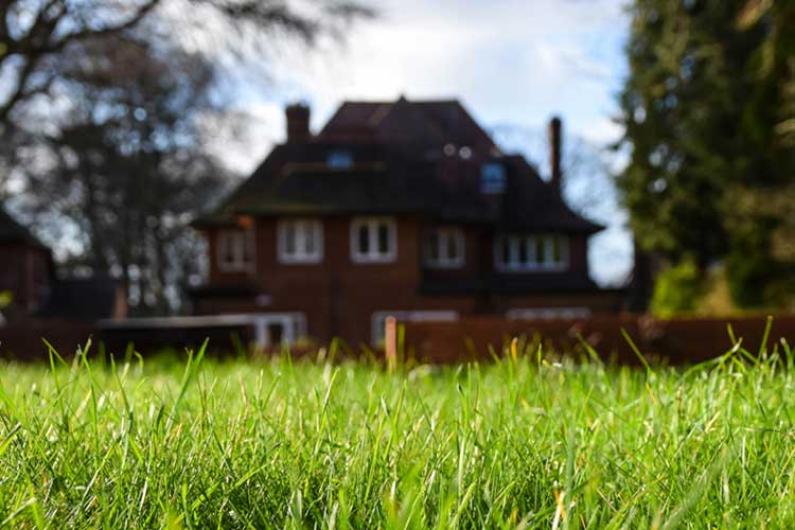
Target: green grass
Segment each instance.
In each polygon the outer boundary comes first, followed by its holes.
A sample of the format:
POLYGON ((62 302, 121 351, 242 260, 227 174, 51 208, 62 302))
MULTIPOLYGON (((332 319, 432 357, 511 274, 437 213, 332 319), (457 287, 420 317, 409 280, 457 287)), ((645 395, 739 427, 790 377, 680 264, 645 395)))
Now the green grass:
POLYGON ((0 526, 19 528, 477 528, 793 528, 795 524, 795 374, 786 345, 754 362, 738 348, 711 364, 685 369, 637 369, 606 367, 595 361, 582 364, 550 362, 516 351, 497 363, 444 368, 408 367, 391 372, 365 363, 324 364, 284 359, 188 362, 160 359, 125 363, 53 362, 54 367, 0 363, 0 526))

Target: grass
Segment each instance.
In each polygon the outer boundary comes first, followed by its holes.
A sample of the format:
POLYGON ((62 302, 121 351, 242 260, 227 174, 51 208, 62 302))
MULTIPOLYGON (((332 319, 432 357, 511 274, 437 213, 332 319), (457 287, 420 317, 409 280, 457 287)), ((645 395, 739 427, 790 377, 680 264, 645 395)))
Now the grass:
POLYGON ((686 369, 608 367, 594 361, 580 364, 542 360, 533 349, 514 343, 504 360, 489 364, 439 368, 417 366, 388 371, 376 365, 349 362, 338 364, 277 359, 215 361, 196 357, 185 363, 168 358, 120 363, 88 362, 83 355, 68 364, 54 358, 52 366, 0 364, 0 526, 18 528, 548 528, 792 528, 795 524, 795 370, 786 344, 754 361, 739 346, 715 362, 686 369))

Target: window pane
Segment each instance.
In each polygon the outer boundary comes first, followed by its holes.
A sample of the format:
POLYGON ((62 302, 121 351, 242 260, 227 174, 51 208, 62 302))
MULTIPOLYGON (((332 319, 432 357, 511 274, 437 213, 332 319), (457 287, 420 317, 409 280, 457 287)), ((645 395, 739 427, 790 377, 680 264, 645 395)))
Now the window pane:
POLYGON ((285 254, 290 255, 294 255, 296 252, 296 235, 295 226, 293 222, 289 222, 284 225, 284 236, 285 254))
POLYGON ((503 264, 507 264, 510 263, 510 250, 509 239, 506 237, 502 237, 500 240, 500 245, 501 259, 503 264))
POLYGON ((389 251, 389 229, 387 223, 378 223, 378 250, 379 254, 387 254, 389 251))
POLYGON ((359 253, 364 254, 368 254, 370 249, 369 240, 369 232, 368 225, 362 224, 358 229, 358 249, 359 253))
POLYGON ((520 265, 525 266, 529 263, 528 246, 528 241, 524 238, 518 238, 518 261, 520 265))
POLYGON ((545 263, 547 259, 547 255, 545 242, 545 238, 541 237, 535 237, 536 246, 536 252, 535 259, 536 263, 541 264, 545 263))
POLYGON ((438 231, 434 230, 429 236, 428 245, 428 257, 431 262, 437 262, 439 258, 439 235, 438 231))
POLYGON ((315 254, 317 246, 316 243, 316 227, 313 223, 309 222, 302 225, 303 230, 304 234, 304 248, 303 250, 305 254, 310 255, 315 254))
POLYGON ((510 250, 510 256, 509 261, 511 265, 515 267, 519 264, 519 252, 520 238, 513 236, 508 238, 508 242, 510 250))
POLYGON ((231 257, 231 261, 235 263, 239 263, 243 261, 243 253, 242 234, 238 232, 235 232, 230 239, 231 241, 231 249, 230 253, 231 257))
POLYGON ((457 240, 454 233, 448 233, 446 240, 446 256, 447 260, 451 261, 455 261, 458 257, 457 240))
POLYGON ((231 234, 229 233, 225 233, 221 236, 220 240, 222 259, 224 263, 229 263, 234 262, 233 245, 232 247, 231 234))
POLYGON ((562 256, 563 238, 560 236, 555 236, 552 238, 553 250, 553 262, 559 264, 563 262, 562 256))

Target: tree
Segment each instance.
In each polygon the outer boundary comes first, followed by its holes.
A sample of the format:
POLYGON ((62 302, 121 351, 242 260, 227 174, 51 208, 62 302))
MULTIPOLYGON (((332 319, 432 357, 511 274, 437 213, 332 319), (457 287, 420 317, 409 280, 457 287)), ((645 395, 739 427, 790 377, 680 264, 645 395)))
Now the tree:
MULTIPOLYGON (((766 283, 780 272, 772 247, 772 235, 784 221, 783 213, 742 208, 746 197, 782 192, 791 181, 795 168, 792 151, 777 133, 781 126, 781 108, 785 108, 787 79, 785 68, 772 68, 766 76, 759 67, 768 40, 775 37, 781 16, 791 17, 791 9, 769 10, 753 23, 738 23, 747 11, 747 0, 669 2, 665 0, 636 0, 631 10, 632 24, 627 51, 630 73, 620 97, 625 134, 624 143, 632 147, 630 163, 616 180, 630 215, 630 224, 641 250, 658 252, 673 264, 693 259, 701 272, 714 262, 726 260, 735 299, 745 305, 757 305, 764 301, 747 293, 762 293, 758 282, 766 283), (738 260, 744 260, 745 267, 731 267, 738 260)), ((791 64, 791 58, 778 58, 782 65, 791 64)))
POLYGON ((350 20, 373 15, 370 10, 348 0, 315 0, 298 5, 280 0, 5 0, 0 7, 0 71, 10 90, 0 93, 0 195, 8 175, 23 176, 27 193, 17 194, 15 202, 34 215, 41 230, 68 242, 69 255, 64 258, 67 270, 107 272, 122 280, 135 313, 161 313, 179 310, 182 285, 199 271, 200 242, 186 226, 196 213, 220 195, 228 174, 205 146, 207 124, 222 124, 230 118, 218 101, 217 76, 227 58, 260 53, 267 42, 292 37, 309 45, 322 35, 339 36, 350 20))
POLYGON ((136 27, 145 19, 158 15, 167 32, 195 33, 204 38, 225 36, 217 39, 232 50, 236 44, 255 42, 281 31, 310 42, 320 34, 340 31, 340 25, 356 18, 373 16, 373 11, 352 1, 330 0, 314 2, 314 10, 296 9, 282 0, 3 0, 0 4, 0 74, 10 86, 6 95, 0 97, 0 127, 9 126, 13 110, 38 95, 46 94, 58 74, 58 62, 73 53, 70 48, 86 41, 101 38, 115 38, 136 27), (208 19, 215 19, 215 36, 207 23, 208 19))
POLYGON ((181 284, 198 271, 196 239, 185 227, 197 210, 218 196, 226 181, 223 166, 204 152, 201 123, 217 113, 208 96, 213 70, 203 57, 176 50, 152 52, 147 44, 131 39, 117 39, 112 49, 95 40, 82 43, 80 53, 62 65, 62 79, 74 102, 61 118, 60 126, 31 155, 51 161, 37 172, 33 163, 28 165, 30 184, 36 192, 27 197, 32 206, 61 223, 68 222, 77 229, 82 248, 70 265, 109 272, 122 279, 132 306, 138 313, 169 312, 179 309, 181 284))

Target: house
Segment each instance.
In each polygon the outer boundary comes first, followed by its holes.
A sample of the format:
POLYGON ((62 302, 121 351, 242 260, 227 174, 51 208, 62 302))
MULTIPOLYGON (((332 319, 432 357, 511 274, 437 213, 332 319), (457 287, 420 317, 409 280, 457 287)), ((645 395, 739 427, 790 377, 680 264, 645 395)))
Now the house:
POLYGON ((0 293, 10 293, 8 307, 1 307, 7 321, 33 317, 44 319, 59 318, 88 321, 110 318, 120 318, 126 315, 126 302, 124 293, 117 281, 104 274, 97 274, 83 278, 57 278, 51 250, 0 206, 0 293))
POLYGON ((10 293, 9 306, 3 310, 6 314, 24 315, 31 314, 42 307, 48 298, 54 275, 54 267, 50 250, 0 206, 0 293, 10 293))
POLYGON ((588 274, 588 238, 603 228, 572 211, 561 197, 561 121, 553 118, 550 129, 552 168, 548 183, 522 156, 504 153, 457 100, 409 101, 402 97, 394 102, 344 102, 317 135, 310 132, 310 108, 300 104, 286 107, 287 141, 276 146, 262 163, 216 210, 193 223, 206 237, 210 265, 208 283, 191 291, 196 315, 258 313, 265 321, 270 343, 286 342, 304 335, 323 340, 338 336, 351 342, 379 344, 388 314, 404 320, 454 320, 469 313, 498 314, 521 319, 580 316, 617 310, 621 302, 616 292, 598 289, 588 274))

